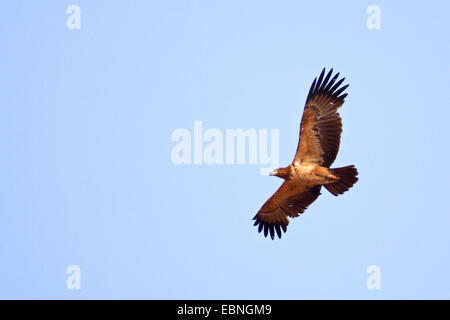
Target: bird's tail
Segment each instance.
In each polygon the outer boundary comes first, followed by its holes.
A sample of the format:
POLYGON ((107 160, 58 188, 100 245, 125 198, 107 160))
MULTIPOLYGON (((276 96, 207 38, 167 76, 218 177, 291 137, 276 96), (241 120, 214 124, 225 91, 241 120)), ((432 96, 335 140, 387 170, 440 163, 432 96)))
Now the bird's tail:
POLYGON ((354 165, 350 165, 345 167, 330 169, 331 173, 339 177, 341 179, 336 182, 329 184, 323 186, 331 193, 336 196, 345 192, 351 188, 358 180, 357 176, 358 172, 354 165))

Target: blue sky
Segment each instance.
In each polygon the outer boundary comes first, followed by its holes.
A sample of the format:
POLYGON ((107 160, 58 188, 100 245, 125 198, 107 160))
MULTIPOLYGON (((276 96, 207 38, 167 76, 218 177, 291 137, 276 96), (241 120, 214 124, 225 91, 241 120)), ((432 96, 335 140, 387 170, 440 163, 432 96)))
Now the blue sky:
POLYGON ((450 113, 448 92, 450 64, 448 1, 316 1, 244 1, 11 1, 3 1, 0 19, 2 49, 0 53, 0 298, 63 299, 125 298, 142 299, 315 299, 450 298, 450 210, 448 204, 450 113), (347 78, 349 96, 341 110, 344 132, 335 167, 356 164, 360 180, 349 192, 337 198, 325 191, 305 214, 291 221, 286 235, 276 242, 263 238, 252 225, 251 218, 282 182, 277 178, 259 175, 261 164, 225 165, 175 165, 171 159, 171 134, 180 127, 192 131, 195 120, 202 121, 204 129, 279 129, 280 165, 285 166, 292 160, 297 143, 300 117, 309 86, 324 67, 333 68, 347 78), (68 265, 79 265, 81 272, 81 290, 69 290, 66 286, 68 265), (366 285, 368 265, 380 266, 382 289, 370 291, 366 285), (81 29, 69 30, 66 26, 67 6, 78 5, 81 11, 81 29), (369 30, 366 25, 368 5, 377 5, 381 10, 381 30, 369 30))

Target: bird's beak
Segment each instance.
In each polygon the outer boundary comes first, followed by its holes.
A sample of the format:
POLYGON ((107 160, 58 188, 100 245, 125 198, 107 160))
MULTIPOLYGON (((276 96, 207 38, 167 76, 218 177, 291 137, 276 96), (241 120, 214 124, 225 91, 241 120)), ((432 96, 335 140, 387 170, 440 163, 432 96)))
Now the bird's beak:
POLYGON ((275 176, 277 173, 277 171, 276 170, 272 171, 269 175, 271 176, 275 176))

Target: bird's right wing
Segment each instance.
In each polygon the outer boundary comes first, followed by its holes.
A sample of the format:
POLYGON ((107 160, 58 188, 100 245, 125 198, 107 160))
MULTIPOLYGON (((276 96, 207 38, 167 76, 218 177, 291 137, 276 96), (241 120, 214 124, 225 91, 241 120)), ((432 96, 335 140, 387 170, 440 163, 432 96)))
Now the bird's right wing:
POLYGON ((287 180, 280 187, 266 202, 252 220, 255 220, 254 226, 258 226, 258 232, 264 231, 265 238, 270 233, 271 238, 274 239, 275 233, 281 238, 282 232, 280 231, 286 232, 289 221, 288 217, 293 218, 304 212, 309 205, 316 200, 320 193, 321 186, 315 186, 310 189, 294 180, 287 180))

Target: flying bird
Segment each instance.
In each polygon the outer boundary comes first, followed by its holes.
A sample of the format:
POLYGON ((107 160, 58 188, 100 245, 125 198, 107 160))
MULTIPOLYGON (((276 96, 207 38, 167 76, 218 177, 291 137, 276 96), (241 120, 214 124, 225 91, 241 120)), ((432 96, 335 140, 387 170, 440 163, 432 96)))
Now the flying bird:
POLYGON ((286 232, 289 222, 289 218, 295 218, 305 211, 309 205, 317 199, 323 186, 335 196, 342 194, 351 188, 358 180, 357 176, 358 172, 354 165, 338 168, 330 168, 336 157, 339 149, 342 126, 341 118, 337 110, 342 106, 347 95, 344 91, 349 85, 341 86, 345 78, 338 80, 339 72, 332 77, 333 68, 325 75, 325 69, 323 69, 319 77, 314 79, 309 91, 301 120, 299 141, 294 159, 289 166, 274 170, 270 175, 281 177, 284 181, 280 187, 264 204, 253 219, 260 233, 263 229, 265 238, 269 234, 273 241, 276 233, 281 239, 282 231, 286 232))

